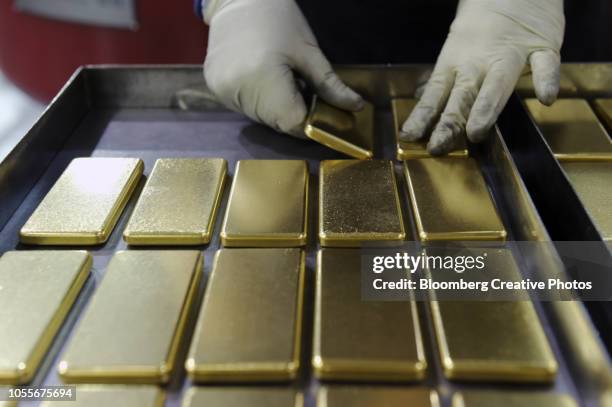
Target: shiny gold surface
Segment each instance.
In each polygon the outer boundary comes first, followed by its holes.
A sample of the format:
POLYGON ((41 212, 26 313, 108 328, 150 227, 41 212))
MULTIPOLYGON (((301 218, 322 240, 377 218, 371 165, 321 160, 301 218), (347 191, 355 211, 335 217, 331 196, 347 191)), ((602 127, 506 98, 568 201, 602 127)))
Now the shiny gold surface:
POLYGON ((196 245, 209 243, 220 202, 227 170, 227 161, 220 158, 170 158, 157 160, 137 203, 123 236, 130 245, 196 245))
POLYGON ((235 387, 224 387, 220 388, 210 387, 202 387, 198 388, 190 388, 187 392, 182 403, 182 407, 291 407, 303 407, 303 396, 290 388, 276 387, 266 387, 262 388, 252 387, 239 388, 235 387))
POLYGON ((307 162, 300 160, 241 160, 237 164, 228 204, 221 232, 222 245, 229 247, 295 247, 305 245, 307 240, 307 223, 308 169, 307 162))
POLYGON ((531 391, 465 391, 453 394, 452 407, 521 407, 525 406, 534 407, 579 407, 570 395, 549 392, 531 391))
MULTIPOLYGON (((552 382, 556 376, 558 366, 533 305, 530 301, 451 301, 445 300, 435 301, 436 296, 432 292, 431 310, 440 358, 445 375, 448 379, 514 382, 552 382)), ((505 281, 519 281, 521 277, 510 251, 502 249, 487 251, 486 270, 487 276, 505 281)), ((439 280, 440 272, 430 274, 434 280, 439 280)))
POLYGON ((317 261, 315 307, 315 317, 312 366, 316 377, 323 379, 344 380, 395 381, 420 379, 424 377, 427 366, 424 353, 415 301, 382 302, 361 300, 361 251, 357 249, 321 249, 318 254, 317 261))
POLYGON ((444 157, 405 161, 404 168, 412 207, 420 240, 424 242, 446 240, 505 240, 506 232, 478 166, 473 159, 444 157))
POLYGON ((104 243, 108 238, 142 174, 144 166, 140 159, 132 158, 76 158, 69 165, 42 201, 21 230, 20 237, 23 243, 43 245, 92 245, 104 243))
POLYGON ((74 158, 21 230, 20 235, 22 243, 45 245, 94 245, 106 242, 142 174, 144 166, 142 160, 135 158, 74 158))
POLYGON ((594 101, 594 106, 597 111, 605 122, 609 130, 612 131, 612 99, 598 99, 594 101))
POLYGON ((107 407, 111 406, 116 407, 163 407, 165 396, 162 390, 154 386, 144 386, 100 385, 80 385, 76 387, 76 400, 72 401, 47 401, 42 403, 40 407, 107 407))
MULTIPOLYGON (((528 72, 520 76, 515 89, 522 97, 526 97, 535 98, 535 91, 533 83, 533 78, 531 72, 528 72)), ((563 70, 560 74, 560 82, 559 97, 569 97, 577 95, 578 91, 576 86, 571 79, 563 70)))
POLYGON ((317 407, 401 407, 439 407, 440 403, 436 391, 418 387, 414 388, 384 387, 344 386, 325 386, 320 388, 317 394, 317 407))
MULTIPOLYGON (((391 100, 391 106, 393 115, 395 132, 397 147, 397 160, 402 161, 415 158, 426 158, 431 156, 427 150, 427 140, 414 142, 401 142, 399 137, 401 128, 404 122, 408 118, 418 101, 415 99, 400 98, 391 100)), ((462 144, 456 150, 449 153, 448 156, 468 157, 468 151, 466 142, 464 137, 462 144)))
POLYGON ((612 162, 563 162, 562 166, 573 187, 595 223, 604 240, 612 242, 612 162))
POLYGON ((601 160, 612 161, 612 141, 586 101, 582 99, 559 99, 550 107, 545 106, 535 99, 529 99, 525 101, 527 107, 537 124, 552 151, 559 160, 576 161, 586 161, 601 160))
POLYGON ((358 247, 368 241, 402 242, 406 237, 392 161, 329 160, 321 162, 319 186, 319 239, 322 246, 358 247))
POLYGON ((267 381, 288 380, 296 377, 299 368, 304 280, 305 256, 301 249, 221 249, 216 253, 210 278, 186 365, 186 369, 193 380, 200 382, 211 381, 267 381))
POLYGON ((121 251, 114 255, 105 274, 78 325, 59 364, 59 374, 65 383, 167 383, 174 372, 178 349, 192 306, 202 272, 202 257, 199 251, 121 251))
POLYGON ((374 107, 366 101, 364 109, 359 112, 348 112, 330 105, 319 98, 315 97, 305 126, 305 132, 308 137, 328 147, 357 159, 367 159, 372 158, 374 146, 374 107))
POLYGON ((0 260, 0 384, 21 384, 28 383, 36 372, 42 360, 87 278, 92 264, 91 256, 86 251, 11 251, 5 253, 0 260))

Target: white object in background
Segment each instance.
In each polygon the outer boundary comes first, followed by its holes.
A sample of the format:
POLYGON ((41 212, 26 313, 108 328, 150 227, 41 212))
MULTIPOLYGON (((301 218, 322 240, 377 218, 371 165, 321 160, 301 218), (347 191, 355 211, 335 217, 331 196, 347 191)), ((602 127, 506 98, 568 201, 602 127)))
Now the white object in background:
POLYGON ((44 105, 36 101, 9 82, 0 71, 0 161, 1 163, 4 159, 35 122, 44 109, 44 105))

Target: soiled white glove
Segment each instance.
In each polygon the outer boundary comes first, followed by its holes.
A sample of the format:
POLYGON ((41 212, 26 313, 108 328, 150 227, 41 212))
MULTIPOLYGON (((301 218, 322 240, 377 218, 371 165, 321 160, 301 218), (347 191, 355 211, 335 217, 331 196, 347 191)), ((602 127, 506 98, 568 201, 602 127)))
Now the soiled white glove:
POLYGON ((329 103, 343 109, 356 111, 363 108, 363 99, 340 80, 321 51, 307 22, 294 0, 210 0, 204 11, 205 20, 210 26, 208 49, 204 67, 205 78, 208 86, 221 102, 231 109, 242 112, 254 120, 268 125, 279 131, 304 138, 303 123, 308 111, 294 77, 295 71, 308 82, 316 93, 329 103))
POLYGON ((483 140, 501 112, 514 89, 519 77, 527 62, 531 65, 536 96, 542 103, 549 105, 553 103, 559 91, 560 49, 563 41, 565 22, 563 11, 563 0, 460 0, 456 16, 430 79, 419 102, 402 127, 400 140, 413 141, 424 137, 429 130, 433 130, 427 149, 433 154, 444 154, 452 150, 461 138, 467 136, 470 141, 478 142, 483 140))

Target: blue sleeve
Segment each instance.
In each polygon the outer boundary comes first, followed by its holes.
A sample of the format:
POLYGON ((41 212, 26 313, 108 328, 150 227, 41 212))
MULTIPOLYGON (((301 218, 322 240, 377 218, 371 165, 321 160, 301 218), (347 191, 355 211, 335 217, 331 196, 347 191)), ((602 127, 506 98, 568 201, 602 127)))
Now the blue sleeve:
POLYGON ((203 21, 204 17, 203 16, 203 8, 204 2, 207 0, 194 0, 194 11, 196 15, 199 19, 203 21))

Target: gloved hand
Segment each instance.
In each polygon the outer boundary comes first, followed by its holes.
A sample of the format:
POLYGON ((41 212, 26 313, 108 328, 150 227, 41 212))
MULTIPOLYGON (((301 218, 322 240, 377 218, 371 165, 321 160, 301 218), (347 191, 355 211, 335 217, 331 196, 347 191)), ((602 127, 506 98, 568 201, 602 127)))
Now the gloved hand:
POLYGON ((428 145, 430 153, 438 155, 452 151, 462 137, 467 136, 470 141, 478 142, 484 139, 495 122, 513 91, 517 81, 527 62, 531 65, 536 96, 544 104, 549 105, 553 103, 559 91, 560 49, 563 41, 565 21, 563 10, 563 0, 460 0, 456 16, 430 79, 419 102, 401 129, 400 140, 413 141, 424 137, 429 130, 433 129, 428 145))
POLYGON ((279 131, 304 138, 303 123, 307 114, 307 107, 299 90, 294 72, 299 73, 320 97, 329 103, 345 110, 357 111, 363 108, 363 100, 359 95, 345 85, 334 72, 330 64, 321 51, 307 22, 294 0, 208 0, 204 13, 205 20, 210 26, 208 50, 204 66, 204 74, 208 86, 221 102, 231 109, 242 112, 252 119, 270 126, 279 131))

